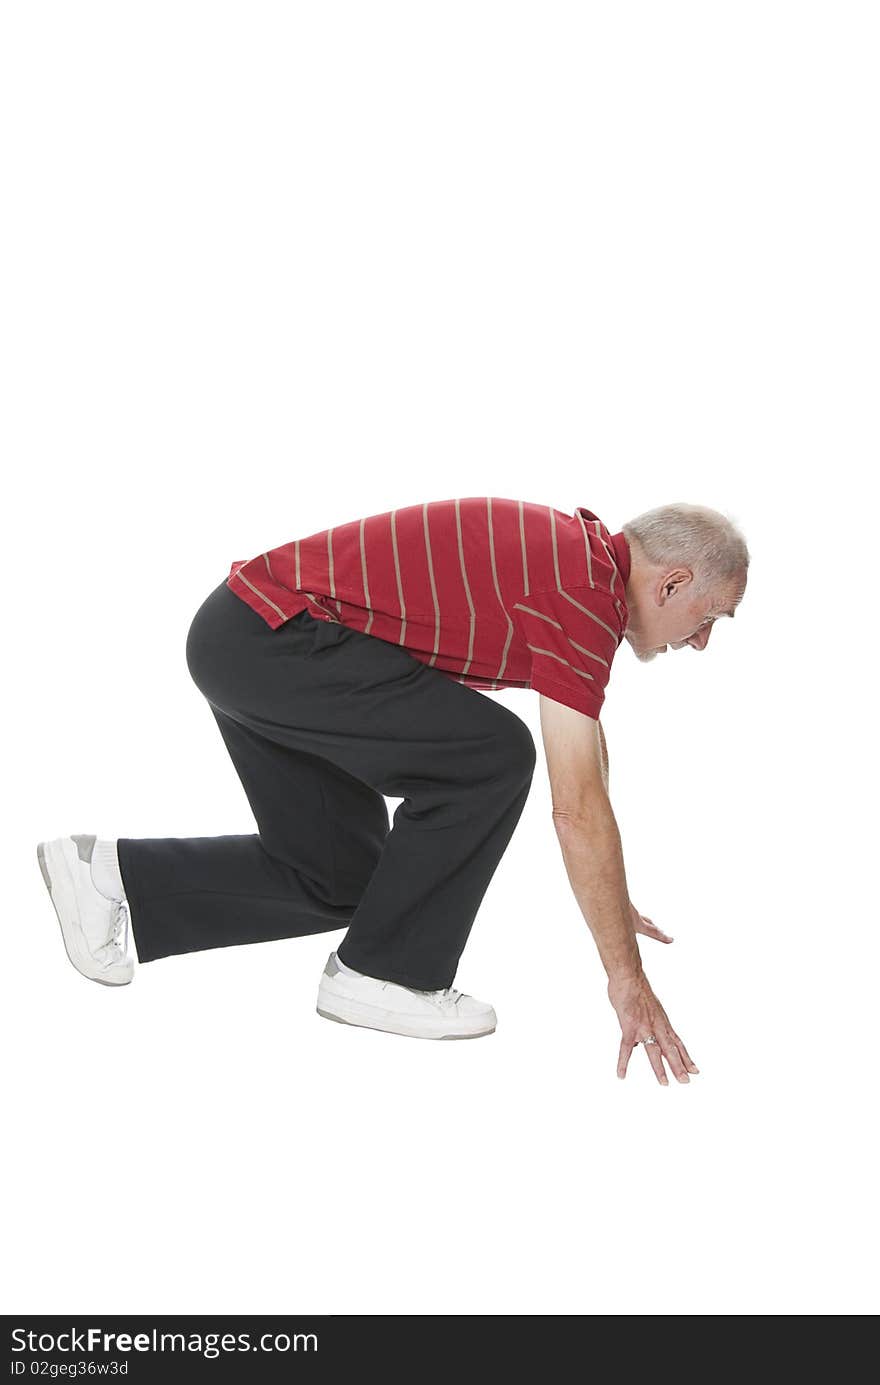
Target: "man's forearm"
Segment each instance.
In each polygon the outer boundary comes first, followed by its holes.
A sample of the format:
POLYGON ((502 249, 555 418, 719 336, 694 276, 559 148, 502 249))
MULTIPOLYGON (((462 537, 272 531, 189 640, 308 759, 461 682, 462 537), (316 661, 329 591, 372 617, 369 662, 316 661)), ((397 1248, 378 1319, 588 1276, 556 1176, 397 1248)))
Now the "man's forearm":
POLYGON ((554 814, 554 821, 570 883, 582 912, 594 938, 603 964, 609 978, 641 974, 641 960, 633 927, 620 835, 608 797, 599 797, 589 809, 577 815, 554 814))

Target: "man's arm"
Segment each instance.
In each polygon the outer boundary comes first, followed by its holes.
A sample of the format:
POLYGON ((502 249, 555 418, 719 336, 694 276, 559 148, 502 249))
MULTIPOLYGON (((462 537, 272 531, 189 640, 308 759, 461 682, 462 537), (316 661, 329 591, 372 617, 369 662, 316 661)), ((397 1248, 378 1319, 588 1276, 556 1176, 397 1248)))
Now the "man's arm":
POLYGON ((633 924, 619 833, 608 795, 608 756, 599 720, 540 695, 540 719, 550 778, 554 821, 570 883, 595 940, 608 977, 608 996, 618 1015, 622 1034, 617 1065, 617 1077, 625 1077, 633 1047, 647 1039, 654 1039, 645 1049, 657 1081, 668 1086, 663 1058, 679 1082, 689 1082, 689 1072, 699 1072, 644 975, 633 924))
POLYGON ((578 903, 593 936, 609 979, 641 976, 642 967, 633 924, 619 831, 608 795, 608 756, 600 721, 540 695, 540 721, 551 786, 552 814, 568 877, 578 903))
POLYGON ((603 778, 606 792, 609 792, 609 765, 606 741, 605 740, 604 730, 599 719, 597 719, 597 725, 601 749, 602 759, 603 778))

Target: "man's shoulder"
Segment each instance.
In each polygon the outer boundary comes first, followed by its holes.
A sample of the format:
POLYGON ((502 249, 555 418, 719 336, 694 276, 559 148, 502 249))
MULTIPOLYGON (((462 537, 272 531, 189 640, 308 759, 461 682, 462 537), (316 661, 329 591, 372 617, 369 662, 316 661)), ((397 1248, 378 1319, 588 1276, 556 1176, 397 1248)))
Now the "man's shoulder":
POLYGON ((596 634, 601 627, 619 642, 623 634, 626 612, 624 603, 610 590, 610 573, 607 578, 594 576, 594 583, 540 584, 517 598, 513 605, 520 610, 536 609, 537 613, 557 622, 568 635, 574 632, 579 639, 596 634))
POLYGON ((564 582, 556 583, 552 581, 530 585, 529 592, 518 598, 522 601, 528 601, 529 596, 538 596, 548 599, 557 598, 562 604, 573 599, 582 604, 588 605, 592 602, 601 607, 610 603, 612 607, 620 604, 611 589, 611 570, 609 566, 608 573, 594 571, 593 581, 564 582))

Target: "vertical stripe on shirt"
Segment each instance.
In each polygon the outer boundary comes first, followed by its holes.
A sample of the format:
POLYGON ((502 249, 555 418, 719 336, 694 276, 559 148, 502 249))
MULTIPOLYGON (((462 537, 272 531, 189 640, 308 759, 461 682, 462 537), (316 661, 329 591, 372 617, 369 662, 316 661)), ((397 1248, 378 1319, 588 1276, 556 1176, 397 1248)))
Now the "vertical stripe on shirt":
POLYGON ((507 639, 505 643, 500 666, 496 675, 496 679, 502 678, 507 661, 508 652, 514 632, 514 626, 503 600, 499 585, 495 555, 493 523, 492 518, 491 497, 487 497, 487 511, 489 546, 492 573, 495 590, 499 605, 507 622, 508 628, 507 639))
POLYGON ((519 499, 518 504, 519 524, 521 545, 522 561, 522 581, 523 593, 528 596, 529 588, 527 558, 524 524, 524 508, 523 501, 519 499))
POLYGON ((396 531, 396 510, 392 510, 390 514, 390 520, 395 570, 397 583, 397 591, 400 608, 401 628, 399 642, 402 646, 405 641, 405 631, 406 627, 405 608, 398 551, 396 531))
POLYGON ((428 663, 433 666, 435 662, 439 648, 440 628, 440 614, 433 568, 428 521, 428 502, 424 502, 422 509, 425 552, 433 602, 435 623, 434 648, 428 663))
POLYGON ((364 605, 368 612, 368 617, 364 633, 369 633, 373 620, 373 611, 370 606, 370 602, 364 532, 365 528, 365 517, 360 519, 359 538, 362 580, 364 595, 364 605))
POLYGON ((463 585, 469 608, 469 638, 467 658, 462 672, 463 676, 468 673, 472 663, 476 620, 475 610, 467 575, 461 525, 460 500, 455 499, 455 509, 459 562, 463 585))

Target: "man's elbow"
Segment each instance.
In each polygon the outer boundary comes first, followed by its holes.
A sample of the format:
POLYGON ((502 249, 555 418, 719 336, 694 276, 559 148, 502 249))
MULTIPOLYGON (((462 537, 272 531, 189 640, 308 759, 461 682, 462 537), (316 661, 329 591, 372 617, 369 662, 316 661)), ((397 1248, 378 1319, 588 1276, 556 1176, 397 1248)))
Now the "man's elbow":
POLYGON ((597 822, 606 819, 611 811, 611 804, 604 784, 598 782, 575 799, 561 806, 554 806, 552 813, 553 824, 558 834, 567 835, 574 833, 581 833, 594 827, 597 822))

